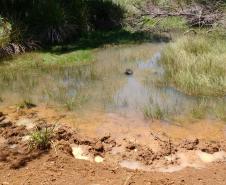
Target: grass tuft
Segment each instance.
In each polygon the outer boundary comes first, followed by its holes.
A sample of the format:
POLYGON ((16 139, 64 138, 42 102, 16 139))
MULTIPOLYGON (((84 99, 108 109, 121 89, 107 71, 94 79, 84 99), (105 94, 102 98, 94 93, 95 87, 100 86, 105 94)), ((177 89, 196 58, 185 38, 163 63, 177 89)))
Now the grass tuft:
POLYGON ((18 104, 17 107, 20 109, 26 109, 24 108, 29 109, 34 107, 37 105, 33 104, 30 100, 24 100, 24 101, 18 104))
POLYGON ((38 129, 31 134, 30 142, 29 142, 31 150, 32 149, 35 149, 33 148, 44 150, 49 149, 51 145, 51 139, 53 135, 53 129, 51 128, 47 128, 46 126, 46 128, 39 130, 38 129))
POLYGON ((151 106, 145 106, 143 109, 143 114, 146 119, 158 120, 162 120, 166 118, 167 112, 160 107, 160 106, 156 104, 157 105, 151 106))

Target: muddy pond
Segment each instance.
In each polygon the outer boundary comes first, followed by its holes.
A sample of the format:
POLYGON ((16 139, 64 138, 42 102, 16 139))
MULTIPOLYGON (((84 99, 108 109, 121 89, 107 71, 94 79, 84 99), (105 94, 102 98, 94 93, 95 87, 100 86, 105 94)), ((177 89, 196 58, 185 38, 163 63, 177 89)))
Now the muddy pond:
MULTIPOLYGON (((11 73, 6 73, 0 77, 0 81, 1 89, 0 93, 1 101, 0 103, 1 107, 18 104, 26 100, 38 105, 43 104, 57 108, 74 116, 78 121, 73 126, 91 135, 95 135, 101 133, 110 133, 118 137, 124 137, 129 134, 133 138, 137 138, 142 142, 147 142, 150 129, 159 130, 166 132, 170 135, 179 138, 183 136, 195 135, 198 137, 209 138, 211 139, 224 137, 224 119, 226 107, 226 98, 199 97, 188 96, 164 83, 164 70, 158 62, 161 57, 161 53, 165 45, 164 43, 145 43, 137 45, 122 45, 98 49, 93 50, 94 60, 91 64, 79 65, 51 66, 48 68, 43 68, 38 66, 27 69, 19 69, 11 73), (132 69, 133 75, 125 75, 125 69, 132 69)), ((5 66, 0 66, 3 71, 5 66)))

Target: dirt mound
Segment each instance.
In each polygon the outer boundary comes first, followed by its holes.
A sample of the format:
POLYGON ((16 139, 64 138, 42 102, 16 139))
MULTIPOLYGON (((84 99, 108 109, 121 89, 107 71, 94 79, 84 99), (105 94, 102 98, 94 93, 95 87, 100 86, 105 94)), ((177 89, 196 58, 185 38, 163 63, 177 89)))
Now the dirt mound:
MULTIPOLYGON (((163 170, 174 169, 180 168, 183 161, 180 154, 185 154, 190 152, 193 156, 197 150, 204 161, 215 161, 215 157, 222 154, 217 152, 222 152, 226 147, 225 141, 211 141, 201 140, 197 138, 187 138, 181 141, 174 140, 164 133, 153 133, 149 134, 153 137, 158 149, 154 149, 149 145, 138 143, 134 140, 124 138, 122 139, 114 138, 109 134, 105 134, 101 137, 89 137, 84 135, 70 127, 63 124, 51 124, 53 122, 44 117, 40 117, 37 112, 30 110, 23 110, 18 112, 14 112, 13 116, 0 112, 0 165, 1 163, 0 173, 4 174, 8 174, 10 170, 21 168, 13 172, 16 174, 18 173, 29 174, 24 171, 32 166, 31 173, 39 174, 47 179, 44 184, 63 184, 61 183, 71 184, 78 182, 81 184, 93 184, 93 179, 96 173, 101 174, 99 180, 105 184, 153 184, 189 184, 190 178, 189 173, 182 171, 180 175, 175 179, 173 175, 166 178, 161 173, 155 181, 153 178, 157 173, 126 170, 120 167, 122 161, 126 161, 126 164, 132 165, 132 169, 140 169, 142 170, 159 168, 163 170), (31 148, 31 135, 39 131, 47 130, 51 130, 50 144, 50 148, 43 149, 41 148, 31 148), (74 171, 73 177, 79 174, 79 180, 66 176, 62 177, 64 170, 67 175, 74 171), (51 172, 54 176, 44 176, 42 172, 51 172), (101 181, 101 179, 111 178, 111 183, 101 181), (81 182, 82 178, 87 179, 91 178, 91 180, 81 182), (75 155, 79 155, 77 159, 83 159, 76 162, 75 155), (116 175, 123 180, 116 180, 115 175, 116 175), (32 123, 32 127, 25 125, 32 123), (102 165, 96 164, 101 162, 102 165)), ((11 176, 10 178, 6 177, 3 182, 9 183, 7 180, 12 179, 16 182, 20 183, 27 180, 19 178, 17 180, 11 176)), ((33 180, 31 184, 39 184, 34 182, 33 176, 42 181, 42 178, 39 179, 36 175, 28 175, 33 180)), ((194 179, 194 184, 199 184, 205 180, 194 179)), ((205 181, 205 184, 212 183, 214 181, 205 181)), ((214 168, 218 170, 222 166, 214 168)), ((218 160, 216 164, 222 163, 218 160)), ((4 178, 0 176, 0 181, 4 178)), ((213 184, 217 184, 215 180, 213 184)), ((123 166, 129 168, 129 166, 123 166)))
POLYGON ((25 165, 29 162, 43 155, 48 154, 48 152, 53 151, 58 155, 63 153, 71 157, 75 154, 79 156, 78 158, 99 162, 104 162, 107 164, 117 164, 123 160, 130 160, 139 162, 146 166, 170 165, 178 163, 178 157, 172 157, 179 152, 194 151, 199 150, 206 153, 213 154, 222 150, 222 145, 217 142, 209 142, 200 140, 196 138, 188 138, 178 142, 173 140, 164 133, 159 133, 157 134, 151 133, 159 149, 154 151, 151 147, 144 144, 139 144, 134 141, 124 139, 120 140, 111 136, 110 134, 106 134, 98 138, 93 138, 82 135, 77 131, 70 127, 63 124, 55 125, 48 121, 48 119, 40 118, 37 113, 30 110, 23 110, 23 115, 20 111, 14 115, 17 119, 13 119, 8 115, 0 112, 0 138, 3 140, 0 146, 0 161, 4 162, 12 168, 19 168, 25 165), (50 130, 49 144, 50 148, 46 147, 40 148, 31 148, 30 138, 32 134, 44 130, 50 130), (27 125, 31 123, 32 127, 27 125), (77 146, 73 150, 73 146, 77 146), (168 156, 171 156, 169 161, 168 156))

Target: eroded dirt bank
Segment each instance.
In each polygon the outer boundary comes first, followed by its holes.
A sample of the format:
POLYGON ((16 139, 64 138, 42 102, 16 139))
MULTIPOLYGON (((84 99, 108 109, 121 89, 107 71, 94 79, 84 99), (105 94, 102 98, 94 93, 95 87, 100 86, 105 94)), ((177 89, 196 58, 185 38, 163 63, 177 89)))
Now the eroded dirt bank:
POLYGON ((172 138, 165 133, 148 131, 152 141, 144 142, 138 142, 127 137, 116 137, 110 133, 103 133, 98 137, 90 137, 76 129, 69 126, 66 116, 58 113, 53 113, 50 109, 45 109, 46 114, 42 114, 43 107, 36 107, 29 109, 21 109, 19 110, 15 107, 10 107, 2 110, 0 114, 0 183, 5 184, 101 184, 120 184, 124 185, 133 184, 220 184, 226 184, 226 166, 225 159, 226 143, 224 139, 220 137, 214 140, 207 140, 194 137, 190 138, 178 139, 172 138), (51 141, 51 145, 50 149, 30 148, 30 142, 31 133, 38 130, 47 129, 52 129, 51 141))

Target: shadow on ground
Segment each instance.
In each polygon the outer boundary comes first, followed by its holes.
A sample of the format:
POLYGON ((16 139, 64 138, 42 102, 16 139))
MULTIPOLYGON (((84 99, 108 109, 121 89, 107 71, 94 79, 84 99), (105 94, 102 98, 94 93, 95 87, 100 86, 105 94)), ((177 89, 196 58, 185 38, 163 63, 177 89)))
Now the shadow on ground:
POLYGON ((75 42, 69 43, 64 45, 60 45, 54 46, 50 48, 47 48, 47 50, 56 54, 61 54, 78 50, 90 49, 102 47, 107 45, 128 44, 134 44, 148 42, 155 43, 164 42, 168 42, 171 40, 170 36, 165 35, 161 34, 157 34, 148 32, 134 32, 132 33, 128 31, 122 30, 116 30, 118 31, 98 32, 94 32, 83 36, 78 40, 75 42))

